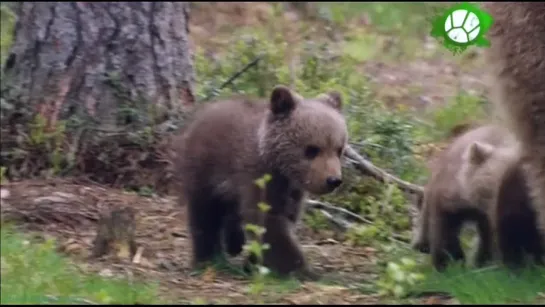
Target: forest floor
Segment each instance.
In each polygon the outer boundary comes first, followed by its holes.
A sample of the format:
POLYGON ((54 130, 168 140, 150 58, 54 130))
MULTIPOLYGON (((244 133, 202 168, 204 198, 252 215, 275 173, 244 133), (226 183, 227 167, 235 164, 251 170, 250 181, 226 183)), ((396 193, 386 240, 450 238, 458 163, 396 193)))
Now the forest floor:
MULTIPOLYGON (((107 277, 125 277, 144 282, 158 282, 159 291, 165 302, 180 304, 192 303, 235 304, 271 303, 276 304, 366 304, 397 303, 401 301, 377 295, 376 283, 381 255, 371 246, 353 246, 341 240, 336 240, 332 230, 315 231, 303 224, 297 232, 310 263, 324 276, 323 281, 300 283, 294 280, 281 281, 267 280, 261 292, 255 293, 255 282, 237 270, 241 259, 233 259, 232 264, 210 269, 198 275, 190 269, 191 248, 188 235, 184 209, 177 205, 174 197, 159 197, 153 194, 143 195, 102 186, 95 183, 63 179, 36 180, 6 183, 2 185, 2 216, 16 216, 16 227, 36 234, 40 238, 56 238, 56 250, 70 258, 82 272, 94 272, 107 277), (88 260, 89 254, 96 231, 98 215, 105 207, 128 205, 137 211, 136 241, 142 253, 137 261, 115 258, 88 260)), ((486 95, 480 50, 471 50, 459 56, 454 56, 431 37, 415 38, 375 35, 373 20, 364 12, 344 27, 365 29, 358 37, 368 35, 374 40, 366 42, 366 48, 359 67, 363 75, 370 79, 373 91, 379 99, 388 105, 406 105, 420 112, 442 106, 462 91, 478 97, 486 95)), ((271 21, 272 4, 266 3, 216 3, 195 3, 191 13, 191 37, 194 44, 212 53, 221 51, 229 47, 226 40, 235 28, 258 28, 271 21)), ((458 304, 458 300, 436 293, 403 302, 419 304, 458 304)), ((295 26, 302 18, 294 11, 287 10, 273 22, 295 26)), ((325 25, 319 21, 311 25, 318 33, 325 25)), ((297 34, 293 27, 287 26, 285 35, 297 34)), ((354 46, 345 45, 346 53, 354 53, 354 46)))
POLYGON ((2 185, 2 216, 4 220, 2 227, 2 283, 3 301, 14 303, 51 303, 106 304, 114 302, 125 304, 373 304, 460 304, 459 298, 468 303, 545 303, 545 271, 534 268, 517 276, 490 269, 472 272, 464 270, 454 271, 429 280, 431 287, 421 289, 418 295, 401 299, 388 295, 379 295, 376 283, 382 269, 377 263, 385 258, 395 258, 370 246, 353 246, 336 238, 328 229, 314 231, 304 224, 296 231, 310 264, 323 275, 319 281, 302 283, 294 279, 267 278, 260 283, 240 271, 242 258, 230 259, 225 263, 210 267, 203 272, 196 272, 189 267, 191 247, 189 242, 184 208, 177 205, 175 198, 144 195, 105 187, 95 183, 66 179, 28 180, 2 185), (117 254, 96 258, 90 256, 100 213, 109 208, 117 208, 129 205, 136 213, 136 242, 139 255, 132 258, 117 254), (14 237, 6 235, 8 223, 10 228, 26 234, 25 239, 14 242, 14 237), (95 279, 96 274, 105 279, 95 279), (47 247, 51 238, 53 243, 47 247), (60 258, 54 254, 66 256, 60 258))
POLYGON ((268 280, 262 292, 253 296, 250 289, 252 280, 236 269, 240 267, 241 259, 235 259, 228 265, 209 269, 202 274, 196 274, 190 267, 191 246, 188 237, 184 208, 180 208, 173 197, 141 196, 135 193, 104 187, 97 184, 56 179, 46 180, 32 180, 5 184, 2 188, 10 194, 2 200, 2 213, 17 222, 17 227, 27 233, 34 233, 34 239, 41 241, 47 238, 55 238, 57 251, 69 256, 80 270, 108 277, 130 277, 143 282, 159 281, 159 288, 166 301, 177 303, 194 303, 200 301, 217 304, 250 304, 258 302, 288 304, 375 304, 381 302, 381 298, 375 294, 365 294, 366 285, 370 290, 377 275, 376 250, 370 247, 356 247, 331 239, 331 233, 313 231, 303 225, 297 232, 310 263, 323 275, 322 281, 300 283, 294 280, 268 280), (89 258, 95 236, 100 212, 109 206, 114 207, 130 206, 137 212, 136 243, 143 252, 137 264, 127 258, 120 258, 114 255, 92 260, 89 258), (350 285, 357 284, 359 288, 351 289, 350 285))

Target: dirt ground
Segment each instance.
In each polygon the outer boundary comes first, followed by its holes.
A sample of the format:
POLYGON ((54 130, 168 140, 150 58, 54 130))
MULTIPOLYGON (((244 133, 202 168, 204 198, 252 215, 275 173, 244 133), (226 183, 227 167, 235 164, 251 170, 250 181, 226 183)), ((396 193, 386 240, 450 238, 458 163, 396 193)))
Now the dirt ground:
MULTIPOLYGON (((191 246, 188 237, 185 216, 185 208, 177 206, 174 198, 147 197, 90 183, 77 183, 71 180, 52 179, 48 180, 33 180, 5 184, 2 188, 10 194, 2 200, 2 216, 15 220, 27 231, 38 232, 57 239, 60 251, 72 257, 82 269, 105 275, 131 275, 148 280, 159 280, 162 288, 169 296, 190 301, 199 298, 205 298, 209 301, 236 303, 249 303, 255 300, 246 292, 249 279, 232 272, 210 270, 200 275, 193 272, 190 267, 191 246), (122 206, 129 206, 137 211, 136 236, 137 245, 145 251, 138 264, 114 257, 91 260, 87 258, 90 254, 100 212, 122 206)), ((356 248, 339 243, 304 227, 298 231, 304 249, 312 264, 332 282, 338 286, 327 286, 321 283, 307 283, 298 289, 276 290, 264 294, 263 301, 291 304, 368 304, 377 302, 378 298, 353 291, 340 285, 370 282, 375 273, 374 256, 375 249, 369 248, 356 248)), ((240 259, 234 259, 233 266, 240 265, 240 259)))
MULTIPOLYGON (((177 205, 174 197, 139 196, 135 193, 105 187, 94 183, 65 179, 45 180, 31 180, 4 184, 1 209, 3 218, 13 221, 26 232, 36 233, 42 238, 56 238, 59 252, 69 256, 80 269, 86 272, 94 272, 104 276, 125 276, 148 282, 158 281, 163 295, 182 304, 204 298, 207 302, 225 304, 247 304, 256 303, 256 298, 247 292, 250 280, 234 270, 218 270, 210 269, 199 275, 190 268, 191 245, 189 241, 185 216, 185 208, 177 205), (136 213, 136 243, 142 254, 139 260, 121 258, 111 255, 97 259, 89 258, 97 229, 97 223, 100 213, 126 206, 133 208, 136 213)), ((278 304, 378 304, 382 300, 375 294, 367 294, 351 286, 356 285, 363 287, 372 285, 379 268, 376 264, 376 250, 370 247, 353 247, 331 239, 331 235, 326 232, 317 233, 302 225, 297 231, 303 248, 310 262, 324 277, 321 282, 306 282, 299 286, 290 286, 288 282, 273 284, 259 295, 260 302, 278 304)), ((233 268, 241 268, 241 257, 229 260, 233 268)), ((433 299, 434 304, 449 302, 433 299)), ((428 302, 431 298, 423 298, 422 303, 428 302)))

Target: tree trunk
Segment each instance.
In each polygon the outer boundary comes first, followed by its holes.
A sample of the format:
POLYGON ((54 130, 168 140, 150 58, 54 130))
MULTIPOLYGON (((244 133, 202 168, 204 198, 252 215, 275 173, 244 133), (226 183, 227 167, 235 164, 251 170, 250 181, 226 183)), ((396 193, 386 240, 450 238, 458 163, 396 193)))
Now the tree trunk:
MULTIPOLYGON (((66 130, 74 139, 84 128, 94 136, 98 131, 113 133, 127 132, 127 127, 142 129, 164 123, 177 116, 194 103, 193 85, 194 81, 194 70, 188 40, 189 2, 23 2, 16 5, 17 21, 14 32, 14 42, 3 66, 2 83, 2 121, 7 120, 11 126, 32 121, 38 113, 45 119, 45 131, 55 130, 61 120, 66 122, 66 130)), ((7 154, 2 149, 4 161, 7 154)))
POLYGON ((155 3, 135 2, 52 2, 48 3, 24 2, 18 6, 18 19, 15 29, 15 39, 4 67, 5 74, 10 76, 7 81, 19 87, 21 103, 34 106, 53 125, 60 118, 65 118, 79 111, 85 111, 103 124, 112 125, 118 110, 119 99, 114 95, 122 89, 132 100, 144 99, 165 110, 177 110, 181 105, 193 103, 193 86, 194 74, 188 46, 188 2, 159 2, 155 3))

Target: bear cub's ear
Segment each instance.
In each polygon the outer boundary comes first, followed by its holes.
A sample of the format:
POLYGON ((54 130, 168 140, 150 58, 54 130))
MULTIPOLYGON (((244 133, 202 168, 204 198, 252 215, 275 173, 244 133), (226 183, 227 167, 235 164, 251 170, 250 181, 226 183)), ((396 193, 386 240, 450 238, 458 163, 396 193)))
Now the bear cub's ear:
POLYGON ((281 85, 277 85, 273 90, 270 97, 270 108, 274 115, 288 114, 295 109, 298 100, 296 96, 288 87, 281 85))
POLYGON ((470 145, 468 156, 469 154, 469 160, 472 164, 479 165, 485 162, 492 154, 495 148, 491 145, 486 143, 479 142, 475 142, 470 145))
POLYGON ((342 109, 342 97, 339 91, 331 91, 329 92, 324 94, 320 94, 316 99, 326 104, 339 111, 343 110, 342 109))

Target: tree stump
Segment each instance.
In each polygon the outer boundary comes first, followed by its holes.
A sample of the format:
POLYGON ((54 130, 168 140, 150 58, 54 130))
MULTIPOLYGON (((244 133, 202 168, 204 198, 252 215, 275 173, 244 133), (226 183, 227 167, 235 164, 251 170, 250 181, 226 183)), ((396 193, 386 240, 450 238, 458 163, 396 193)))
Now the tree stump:
POLYGON ((121 259, 131 259, 135 256, 137 248, 135 240, 135 232, 136 228, 135 213, 133 209, 129 207, 125 207, 121 208, 115 208, 110 211, 103 212, 98 222, 97 229, 97 233, 93 244, 92 257, 101 257, 105 255, 114 255, 121 259))

